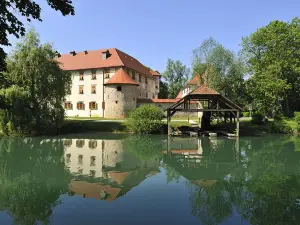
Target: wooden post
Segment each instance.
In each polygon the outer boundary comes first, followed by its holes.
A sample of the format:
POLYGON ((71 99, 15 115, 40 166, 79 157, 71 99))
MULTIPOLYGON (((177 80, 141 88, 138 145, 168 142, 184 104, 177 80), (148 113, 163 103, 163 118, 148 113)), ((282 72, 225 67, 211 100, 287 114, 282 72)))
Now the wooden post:
POLYGON ((236 134, 238 138, 239 136, 239 117, 240 113, 241 112, 237 111, 237 120, 236 127, 237 125, 236 130, 236 134))
POLYGON ((168 136, 167 147, 167 154, 170 158, 171 156, 171 138, 172 137, 168 136))
POLYGON ((238 137, 235 142, 235 146, 236 150, 235 148, 236 152, 236 160, 237 164, 239 164, 240 156, 239 141, 238 137))
POLYGON ((167 118, 168 132, 168 136, 171 136, 171 118, 170 111, 168 108, 167 114, 167 118))

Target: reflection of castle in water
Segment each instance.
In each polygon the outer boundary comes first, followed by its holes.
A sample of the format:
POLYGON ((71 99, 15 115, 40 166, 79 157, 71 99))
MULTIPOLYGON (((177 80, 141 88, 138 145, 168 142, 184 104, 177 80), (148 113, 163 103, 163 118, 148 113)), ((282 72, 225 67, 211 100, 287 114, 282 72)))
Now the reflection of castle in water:
POLYGON ((101 140, 79 139, 64 139, 65 150, 64 154, 65 160, 65 164, 73 175, 73 178, 70 185, 70 193, 81 195, 88 198, 104 199, 111 201, 123 195, 133 187, 140 183, 149 176, 153 175, 159 172, 158 167, 159 160, 141 160, 132 153, 124 150, 123 144, 123 140, 101 140))

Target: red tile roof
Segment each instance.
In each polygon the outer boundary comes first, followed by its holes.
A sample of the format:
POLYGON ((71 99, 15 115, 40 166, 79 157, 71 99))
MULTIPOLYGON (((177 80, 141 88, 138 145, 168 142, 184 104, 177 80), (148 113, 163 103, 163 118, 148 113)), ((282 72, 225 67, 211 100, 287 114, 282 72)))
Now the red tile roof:
POLYGON ((210 88, 205 85, 204 85, 197 87, 195 90, 189 93, 191 95, 197 94, 210 95, 214 95, 219 94, 218 92, 210 88))
POLYGON ((148 68, 147 68, 136 59, 121 51, 115 48, 108 48, 110 49, 95 50, 91 51, 87 51, 87 55, 85 52, 76 52, 76 55, 68 54, 63 54, 59 57, 57 59, 58 62, 61 63, 61 67, 62 69, 71 71, 74 70, 90 69, 101 68, 113 67, 124 66, 134 70, 138 72, 153 78, 151 73, 148 68), (108 50, 111 56, 106 59, 102 60, 102 52, 106 52, 108 50))
POLYGON ((133 85, 138 85, 136 86, 140 85, 134 81, 124 70, 123 68, 119 69, 104 85, 115 84, 120 84, 133 85))
MULTIPOLYGON (((200 74, 196 75, 186 84, 189 85, 200 85, 200 75, 198 75, 200 74)), ((206 73, 203 73, 202 78, 204 79, 203 83, 206 84, 206 82, 205 77, 206 73)))
POLYGON ((175 103, 180 99, 152 99, 152 102, 157 103, 175 103))
POLYGON ((200 83, 200 76, 198 75, 196 75, 186 84, 191 85, 199 85, 200 83))
POLYGON ((176 98, 177 99, 181 99, 182 97, 182 91, 180 91, 176 98))
POLYGON ((150 70, 150 71, 153 76, 161 76, 161 74, 156 71, 150 70))

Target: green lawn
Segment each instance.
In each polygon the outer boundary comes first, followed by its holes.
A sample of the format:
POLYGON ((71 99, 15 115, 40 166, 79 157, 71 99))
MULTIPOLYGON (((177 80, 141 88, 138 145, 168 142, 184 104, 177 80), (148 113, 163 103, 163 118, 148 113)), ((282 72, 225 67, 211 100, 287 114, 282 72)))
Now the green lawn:
POLYGON ((111 118, 95 117, 65 117, 66 120, 80 120, 78 121, 87 120, 121 120, 123 119, 115 118, 111 118))
MULTIPOLYGON (((100 120, 109 120, 107 119, 97 117, 95 118, 67 118, 61 131, 62 134, 75 133, 103 132, 117 132, 124 133, 128 132, 125 125, 125 122, 116 120, 114 121, 97 121, 100 120)), ((240 123, 240 136, 255 136, 265 134, 266 130, 267 124, 257 125, 251 123, 251 118, 241 118, 240 123)), ((226 125, 222 124, 218 124, 212 123, 213 126, 211 130, 215 129, 218 130, 225 130, 229 132, 233 132, 237 128, 235 123, 230 124, 228 122, 226 125)), ((181 118, 177 118, 177 120, 172 118, 171 123, 172 128, 176 128, 184 126, 191 127, 191 124, 181 118)), ((293 120, 285 118, 284 121, 295 130, 297 126, 296 122, 293 120)), ((168 131, 167 130, 166 121, 164 121, 165 125, 164 128, 164 132, 168 131)), ((273 122, 270 119, 269 122, 273 122)))

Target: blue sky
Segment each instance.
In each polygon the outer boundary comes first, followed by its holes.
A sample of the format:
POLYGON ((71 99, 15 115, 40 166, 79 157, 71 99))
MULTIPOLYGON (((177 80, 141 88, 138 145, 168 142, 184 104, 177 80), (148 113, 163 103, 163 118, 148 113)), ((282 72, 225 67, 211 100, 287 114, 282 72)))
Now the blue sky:
MULTIPOLYGON (((42 8, 43 22, 33 22, 32 24, 40 34, 42 42, 53 42, 56 49, 62 53, 67 53, 73 50, 77 51, 101 49, 111 47, 115 47, 131 55, 149 67, 163 72, 168 58, 179 60, 190 67, 192 50, 201 45, 202 41, 211 36, 227 48, 238 52, 242 36, 247 36, 258 28, 266 25, 273 20, 290 21, 293 17, 300 16, 300 0, 253 0, 249 1, 237 0, 132 0, 73 0, 77 15, 64 17, 58 12, 54 11, 47 5, 45 0, 38 0, 42 8)), ((12 44, 16 42, 16 38, 10 38, 12 44)))

